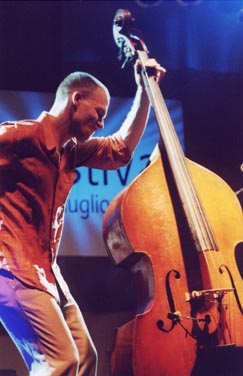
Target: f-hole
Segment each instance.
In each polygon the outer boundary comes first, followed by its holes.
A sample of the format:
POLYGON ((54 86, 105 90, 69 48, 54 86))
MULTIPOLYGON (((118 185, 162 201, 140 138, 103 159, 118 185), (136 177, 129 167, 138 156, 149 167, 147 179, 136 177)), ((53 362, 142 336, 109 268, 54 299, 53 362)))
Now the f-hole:
POLYGON ((243 242, 241 242, 237 244, 235 250, 235 257, 237 266, 242 279, 243 281, 243 242))

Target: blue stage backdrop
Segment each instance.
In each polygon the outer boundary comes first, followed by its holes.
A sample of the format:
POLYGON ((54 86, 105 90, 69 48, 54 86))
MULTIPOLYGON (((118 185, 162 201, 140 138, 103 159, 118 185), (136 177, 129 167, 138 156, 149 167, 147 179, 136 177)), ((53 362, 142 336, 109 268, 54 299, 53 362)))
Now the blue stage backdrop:
MULTIPOLYGON (((103 256, 107 255, 104 245, 101 233, 102 217, 110 201, 142 171, 146 167, 149 157, 155 146, 159 137, 157 126, 153 111, 151 111, 147 128, 135 152, 134 157, 129 165, 114 171, 104 171, 83 167, 76 170, 76 181, 68 198, 66 205, 66 212, 62 243, 61 244, 59 255, 103 256)), ((0 122, 8 120, 29 119, 35 119, 44 110, 48 111, 54 98, 53 94, 43 93, 25 92, 0 91, 0 122)), ((96 134, 104 136, 116 131, 125 117, 132 104, 132 98, 112 98, 104 129, 96 134)), ((182 146, 184 149, 182 111, 180 102, 173 100, 168 100, 166 103, 182 146)))

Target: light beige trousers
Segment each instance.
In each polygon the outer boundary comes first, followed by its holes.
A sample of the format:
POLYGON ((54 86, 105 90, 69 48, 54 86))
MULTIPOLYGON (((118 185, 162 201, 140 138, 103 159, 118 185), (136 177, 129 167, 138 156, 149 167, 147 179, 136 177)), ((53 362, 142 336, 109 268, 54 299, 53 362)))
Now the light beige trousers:
POLYGON ((30 376, 95 376, 97 367, 97 354, 82 315, 78 306, 75 301, 70 304, 62 302, 60 305, 52 296, 47 293, 34 288, 30 288, 8 273, 4 273, 5 275, 0 274, 0 319, 3 325, 13 340, 21 354, 30 372, 30 376))

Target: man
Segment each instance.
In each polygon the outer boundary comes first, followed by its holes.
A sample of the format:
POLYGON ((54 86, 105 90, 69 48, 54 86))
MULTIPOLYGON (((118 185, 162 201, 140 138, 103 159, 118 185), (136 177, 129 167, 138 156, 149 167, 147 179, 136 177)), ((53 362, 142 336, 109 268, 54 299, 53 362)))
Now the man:
MULTIPOLYGON (((75 178, 75 167, 84 166, 103 169, 116 169, 128 163, 145 127, 149 109, 149 101, 139 71, 139 62, 135 66, 135 78, 137 85, 137 90, 132 108, 121 127, 114 135, 104 138, 91 137, 98 128, 103 128, 109 104, 109 92, 101 82, 87 73, 75 72, 66 77, 57 90, 54 103, 49 112, 43 112, 37 120, 28 120, 16 122, 5 122, 0 125, 0 293, 0 320, 17 346, 32 376, 85 376, 96 376, 97 362, 97 354, 80 311, 69 290, 61 274, 56 261, 62 230, 65 203, 75 178)), ((155 80, 159 80, 165 71, 154 59, 148 59, 147 66, 154 69, 155 80)))

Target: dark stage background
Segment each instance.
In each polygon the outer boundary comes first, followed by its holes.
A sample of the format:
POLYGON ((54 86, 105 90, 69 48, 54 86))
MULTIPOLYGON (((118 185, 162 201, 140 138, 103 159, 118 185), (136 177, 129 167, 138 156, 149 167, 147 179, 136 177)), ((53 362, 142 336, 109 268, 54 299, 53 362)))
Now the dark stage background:
MULTIPOLYGON (((136 28, 141 29, 141 34, 149 49, 151 57, 155 57, 167 69, 167 73, 160 85, 165 98, 179 100, 182 106, 183 116, 185 152, 186 156, 210 169, 222 177, 235 191, 239 191, 243 185, 243 5, 243 0, 194 0, 189 1, 177 0, 167 0, 146 1, 0 1, 0 90, 31 91, 54 93, 59 82, 69 73, 76 70, 84 70, 96 76, 108 86, 113 97, 132 97, 135 90, 131 66, 121 70, 120 63, 117 59, 118 52, 112 36, 112 21, 117 8, 128 8, 136 20, 136 28)), ((73 293, 81 307, 100 355, 99 376, 109 376, 109 358, 112 346, 113 329, 132 317, 135 305, 133 281, 128 271, 114 267, 108 257, 90 257, 62 256, 58 261, 73 293)), ((8 369, 14 369, 18 376, 25 376, 26 372, 22 363, 4 330, 2 328, 0 342, 0 367, 2 374, 10 375, 12 371, 2 371, 8 369)))

